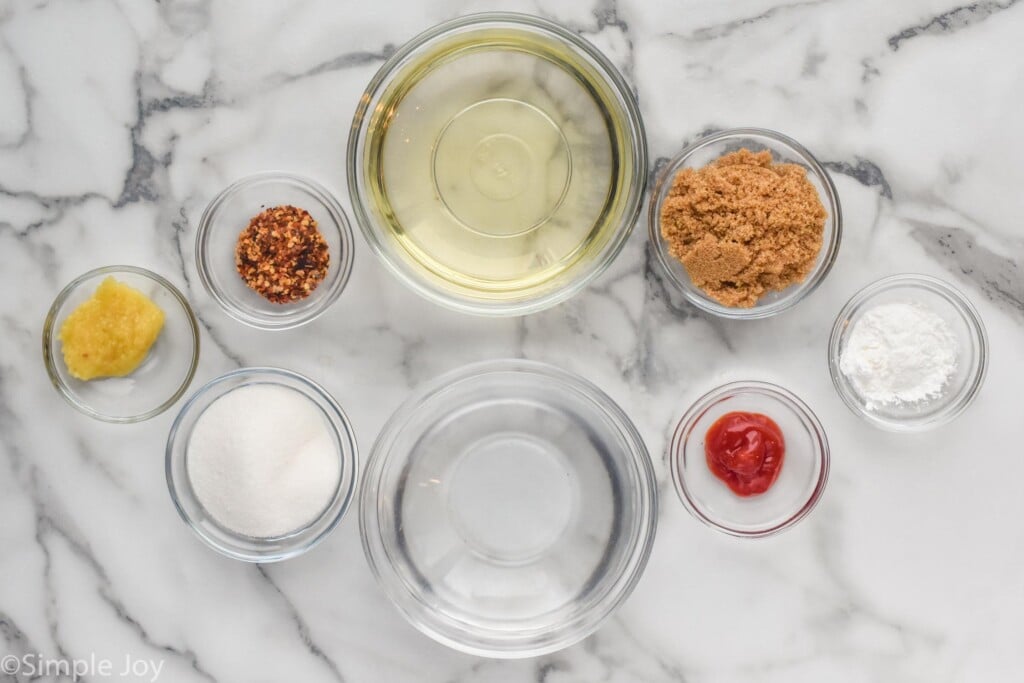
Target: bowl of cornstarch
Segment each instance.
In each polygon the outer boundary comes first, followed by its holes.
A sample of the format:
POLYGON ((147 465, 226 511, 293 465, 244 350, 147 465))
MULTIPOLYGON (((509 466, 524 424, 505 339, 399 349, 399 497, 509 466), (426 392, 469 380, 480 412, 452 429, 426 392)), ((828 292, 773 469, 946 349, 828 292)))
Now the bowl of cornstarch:
POLYGON ((199 389, 184 406, 172 425, 166 448, 166 476, 171 497, 181 517, 208 546, 227 556, 248 562, 271 562, 292 558, 312 548, 335 528, 350 504, 357 479, 357 445, 347 416, 326 390, 300 374, 276 368, 243 368, 220 376, 199 389))
POLYGON ((960 291, 939 279, 924 275, 904 274, 884 278, 860 290, 842 309, 833 327, 829 345, 830 373, 839 395, 851 410, 875 426, 893 431, 922 431, 947 423, 962 413, 978 394, 986 373, 988 346, 984 325, 976 309, 960 291))

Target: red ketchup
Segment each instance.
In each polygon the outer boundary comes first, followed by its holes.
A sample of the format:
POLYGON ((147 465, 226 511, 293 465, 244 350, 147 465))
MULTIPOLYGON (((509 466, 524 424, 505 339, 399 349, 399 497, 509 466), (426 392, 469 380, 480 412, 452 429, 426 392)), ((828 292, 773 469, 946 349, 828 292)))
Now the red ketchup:
POLYGON ((764 493, 774 484, 782 468, 785 452, 785 443, 781 429, 773 420, 763 414, 742 412, 730 412, 717 419, 708 430, 705 437, 705 451, 707 464, 712 473, 720 479, 737 495, 746 497, 764 493))

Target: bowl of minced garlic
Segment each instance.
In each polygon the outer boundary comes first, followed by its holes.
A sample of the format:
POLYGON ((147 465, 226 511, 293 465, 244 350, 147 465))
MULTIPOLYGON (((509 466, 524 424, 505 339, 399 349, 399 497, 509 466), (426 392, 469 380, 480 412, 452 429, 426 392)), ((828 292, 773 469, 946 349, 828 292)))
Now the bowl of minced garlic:
POLYGON ((728 318, 764 318, 790 308, 809 294, 824 278, 836 257, 841 235, 841 212, 837 192, 826 170, 803 146, 782 134, 762 129, 732 129, 710 135, 686 149, 664 166, 651 200, 649 226, 652 245, 668 281, 698 308, 728 318))
POLYGON ((109 266, 90 271, 74 279, 58 294, 47 315, 43 330, 43 351, 45 364, 54 387, 73 406, 91 417, 110 422, 139 422, 163 412, 181 397, 193 378, 198 363, 199 343, 198 326, 190 306, 180 291, 164 278, 148 270, 132 266, 109 266))

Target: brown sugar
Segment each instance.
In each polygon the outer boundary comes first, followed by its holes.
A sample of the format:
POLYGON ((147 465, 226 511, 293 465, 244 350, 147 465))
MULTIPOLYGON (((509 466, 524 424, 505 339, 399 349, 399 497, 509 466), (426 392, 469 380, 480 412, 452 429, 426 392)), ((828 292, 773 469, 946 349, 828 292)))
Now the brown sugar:
POLYGON ((700 169, 683 168, 675 177, 661 210, 661 231, 671 254, 683 264, 695 285, 720 304, 730 307, 750 308, 767 292, 782 289, 804 280, 812 269, 822 245, 826 212, 815 188, 807 178, 805 169, 797 164, 773 163, 770 151, 753 152, 741 148, 700 169))

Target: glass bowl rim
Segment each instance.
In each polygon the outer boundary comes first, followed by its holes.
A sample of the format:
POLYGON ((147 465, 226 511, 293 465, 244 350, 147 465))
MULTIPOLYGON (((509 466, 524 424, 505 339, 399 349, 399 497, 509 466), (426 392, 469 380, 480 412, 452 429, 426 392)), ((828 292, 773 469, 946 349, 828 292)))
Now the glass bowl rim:
POLYGON ((570 646, 594 632, 629 596, 643 575, 655 539, 658 514, 658 488, 652 461, 644 440, 627 414, 608 394, 584 377, 547 363, 526 359, 506 358, 470 363, 438 375, 410 392, 381 429, 368 457, 361 485, 359 505, 360 534, 366 560, 378 584, 406 620, 423 634, 448 647, 472 655, 504 659, 526 658, 550 653, 570 646), (396 575, 383 542, 377 511, 381 480, 385 466, 394 459, 392 447, 397 437, 421 407, 448 389, 464 382, 478 380, 488 374, 523 372, 563 382, 567 389, 587 400, 606 416, 628 445, 628 460, 637 470, 639 509, 636 530, 622 575, 610 583, 604 594, 585 611, 558 625, 522 635, 496 636, 493 631, 476 631, 457 620, 444 617, 424 601, 421 595, 409 591, 396 575))
POLYGON ((552 307, 573 297, 607 270, 625 246, 642 211, 648 176, 648 149, 645 124, 635 94, 617 67, 597 47, 581 36, 552 20, 520 12, 486 11, 473 13, 441 22, 418 33, 403 44, 382 64, 366 86, 354 113, 346 151, 347 184, 355 220, 371 250, 388 271, 413 292, 434 303, 459 312, 486 317, 510 317, 526 315, 552 307), (392 257, 385 248, 366 206, 368 202, 360 188, 362 161, 356 156, 362 140, 366 135, 370 106, 405 60, 416 53, 429 42, 464 28, 490 23, 501 23, 528 30, 544 32, 564 41, 576 51, 593 60, 603 78, 620 101, 625 115, 623 130, 631 135, 627 145, 634 150, 635 168, 630 176, 625 211, 613 237, 600 255, 581 274, 558 289, 511 302, 492 301, 446 292, 421 277, 399 257, 392 257))
POLYGON ((74 278, 60 290, 47 312, 42 331, 42 348, 45 366, 51 383, 68 403, 80 412, 92 418, 105 422, 117 424, 128 424, 142 422, 162 413, 179 400, 191 384, 197 370, 200 352, 200 336, 198 322, 191 305, 179 289, 164 277, 146 268, 130 265, 109 265, 92 269, 74 278), (181 383, 168 399, 152 409, 135 415, 123 416, 113 416, 105 414, 78 400, 57 371, 55 359, 51 349, 57 314, 71 295, 88 280, 103 275, 115 275, 119 273, 130 273, 150 280, 169 293, 182 309, 188 322, 192 340, 192 355, 188 369, 181 383))
POLYGON ((703 394, 690 405, 677 423, 667 448, 667 452, 673 484, 683 505, 691 515, 704 524, 718 531, 740 538, 763 538, 775 535, 795 525, 808 516, 819 503, 826 488, 830 470, 831 452, 826 432, 817 416, 806 403, 791 391, 775 383, 755 380, 738 380, 720 385, 703 394), (703 513, 691 498, 679 465, 679 459, 698 421, 715 405, 727 398, 746 393, 755 393, 765 395, 784 404, 811 425, 820 467, 818 477, 810 496, 798 510, 781 522, 771 527, 751 531, 728 526, 703 513))
MULTIPOLYGON (((195 262, 199 278, 205 290, 228 316, 237 321, 261 330, 276 331, 293 329, 311 322, 323 315, 337 300, 348 283, 354 262, 354 238, 350 222, 346 213, 335 195, 326 186, 311 178, 287 171, 270 170, 253 173, 238 178, 214 196, 204 209, 198 224, 195 240, 195 262), (250 187, 267 182, 279 182, 293 185, 311 195, 331 217, 331 223, 338 236, 341 247, 341 259, 338 272, 327 293, 315 306, 301 313, 283 315, 271 321, 229 301, 220 288, 216 286, 211 275, 212 266, 207 253, 210 233, 219 211, 225 203, 239 192, 250 187)), ((324 226, 320 223, 319 228, 324 231, 324 226)))
MULTIPOLYGON (((212 379, 196 390, 178 412, 169 430, 165 448, 165 479, 172 502, 179 516, 200 540, 208 547, 229 558, 251 563, 270 563, 290 559, 306 553, 327 538, 343 519, 356 495, 357 484, 360 480, 358 446, 351 421, 339 403, 323 386, 304 375, 294 371, 272 366, 249 366, 231 370, 212 379), (315 535, 275 553, 264 554, 237 549, 221 543, 202 531, 183 508, 179 487, 184 491, 191 490, 185 483, 179 482, 173 471, 174 463, 187 452, 187 440, 191 433, 181 431, 183 421, 202 398, 223 388, 224 384, 236 379, 249 377, 268 378, 271 385, 282 386, 275 378, 287 378, 295 382, 302 389, 286 384, 289 389, 297 390, 310 400, 316 395, 329 407, 328 422, 343 445, 337 454, 343 468, 339 485, 340 504, 329 523, 315 535)), ((310 526, 322 521, 332 512, 333 502, 310 526)), ((213 401, 226 394, 220 392, 213 401)), ((294 538, 302 536, 300 531, 294 538)))
POLYGON ((698 309, 726 319, 745 320, 764 319, 781 313, 791 308, 815 291, 829 274, 836 260, 842 239, 843 225, 842 209, 839 194, 827 169, 807 148, 793 138, 774 130, 754 127, 739 127, 721 130, 699 138, 667 161, 657 175, 657 179, 649 198, 648 215, 648 235, 662 272, 676 290, 698 309), (694 154, 714 143, 735 138, 766 139, 791 151, 816 177, 824 190, 822 199, 832 213, 830 221, 832 238, 824 257, 799 286, 800 290, 767 305, 748 308, 727 307, 708 298, 697 294, 677 278, 671 267, 675 262, 663 247, 660 229, 660 211, 671 185, 670 180, 694 154))
POLYGON ((832 326, 828 344, 828 366, 834 388, 843 402, 852 412, 877 428, 896 433, 914 433, 927 431, 949 423, 961 415, 973 402, 980 391, 986 377, 989 363, 989 344, 987 330, 978 310, 961 290, 941 278, 921 273, 898 273, 875 280, 856 291, 840 310, 832 326), (866 411, 858 402, 842 376, 839 366, 839 347, 846 335, 845 323, 850 319, 851 314, 879 294, 898 287, 908 287, 927 290, 946 299, 961 316, 978 347, 978 360, 968 384, 969 388, 962 398, 930 418, 923 420, 891 420, 866 411))

